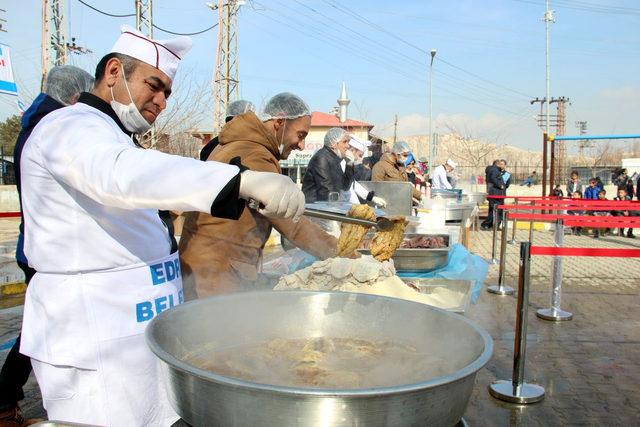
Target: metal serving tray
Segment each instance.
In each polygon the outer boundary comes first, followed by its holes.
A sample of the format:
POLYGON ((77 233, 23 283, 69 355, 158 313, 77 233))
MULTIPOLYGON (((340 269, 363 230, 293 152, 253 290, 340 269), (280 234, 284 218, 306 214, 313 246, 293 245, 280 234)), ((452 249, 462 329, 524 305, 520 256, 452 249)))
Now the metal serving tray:
POLYGON ((400 278, 406 283, 410 283, 419 288, 421 293, 428 294, 435 292, 437 288, 445 287, 460 294, 460 298, 455 307, 438 307, 455 313, 464 314, 469 307, 473 281, 465 280, 452 280, 437 278, 403 277, 400 278))
MULTIPOLYGON (((444 238, 447 246, 443 248, 431 249, 422 249, 398 248, 392 258, 397 271, 412 271, 429 272, 443 267, 447 264, 450 247, 450 236, 447 234, 406 234, 404 239, 420 236, 440 236, 444 238)), ((370 249, 359 249, 358 251, 366 255, 371 255, 370 249)))

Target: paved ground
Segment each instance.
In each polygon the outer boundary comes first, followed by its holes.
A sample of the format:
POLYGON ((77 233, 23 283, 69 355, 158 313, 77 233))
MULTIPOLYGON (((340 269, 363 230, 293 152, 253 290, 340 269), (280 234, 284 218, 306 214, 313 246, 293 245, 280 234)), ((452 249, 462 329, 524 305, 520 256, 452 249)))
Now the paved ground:
MULTIPOLYGON (((494 379, 507 379, 511 377, 516 298, 500 297, 483 292, 477 304, 471 306, 467 314, 490 332, 494 340, 494 356, 478 374, 475 388, 465 417, 471 426, 595 426, 640 425, 640 260, 631 259, 578 258, 565 260, 562 307, 574 313, 574 319, 568 322, 552 323, 537 319, 534 312, 537 308, 549 306, 551 259, 547 257, 534 257, 532 264, 532 287, 530 295, 527 363, 525 377, 527 381, 543 386, 548 394, 543 402, 525 407, 501 403, 488 395, 487 387, 494 379)), ((21 310, 20 306, 0 311, 0 362, 7 356, 6 343, 18 334, 21 310)), ((566 236, 566 246, 615 247, 640 247, 640 240, 612 237, 596 240, 587 236, 566 236)), ((28 384, 24 408, 28 416, 43 416, 36 384, 32 379, 28 384)), ((516 286, 518 246, 508 245, 506 283, 516 286)), ((491 232, 478 232, 474 241, 474 252, 486 257, 490 256, 491 232)), ((552 237, 550 232, 535 232, 534 244, 551 245, 552 237)), ((495 282, 498 267, 492 265, 487 283, 495 282)), ((528 232, 519 230, 517 238, 526 239, 528 232)), ((0 234, 4 228, 0 220, 0 234)))

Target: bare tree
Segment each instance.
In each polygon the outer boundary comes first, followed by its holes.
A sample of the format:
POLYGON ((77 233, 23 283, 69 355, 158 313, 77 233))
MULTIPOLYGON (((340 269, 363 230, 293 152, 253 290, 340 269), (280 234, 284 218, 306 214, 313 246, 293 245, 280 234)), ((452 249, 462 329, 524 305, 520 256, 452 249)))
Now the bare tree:
POLYGON ((153 148, 167 153, 191 157, 197 157, 200 146, 200 141, 190 135, 190 131, 194 131, 201 126, 212 113, 213 105, 210 86, 208 82, 196 82, 193 78, 192 73, 185 69, 178 80, 173 84, 172 91, 173 96, 169 99, 167 108, 159 117, 155 124, 155 137, 153 139, 150 131, 141 138, 141 144, 147 148, 153 148))
POLYGON ((588 162, 589 166, 592 170, 592 175, 595 176, 597 172, 597 169, 607 166, 620 166, 623 155, 623 149, 620 147, 614 147, 610 141, 605 141, 595 145, 592 149, 591 157, 588 162))
POLYGON ((496 155, 498 137, 496 137, 493 143, 483 141, 470 130, 467 125, 457 126, 446 122, 445 127, 451 135, 453 139, 447 146, 448 156, 454 158, 460 163, 472 169, 474 174, 481 170, 485 166, 493 160, 492 157, 496 155))

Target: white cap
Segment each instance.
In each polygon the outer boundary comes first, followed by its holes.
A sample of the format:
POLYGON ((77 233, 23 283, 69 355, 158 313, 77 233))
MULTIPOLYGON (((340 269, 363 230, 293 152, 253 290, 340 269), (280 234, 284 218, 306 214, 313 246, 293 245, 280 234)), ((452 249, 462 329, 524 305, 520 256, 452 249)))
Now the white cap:
POLYGON ((138 31, 127 25, 121 27, 121 34, 111 50, 111 53, 117 53, 124 54, 144 62, 158 69, 168 76, 172 81, 177 71, 178 65, 183 56, 187 54, 192 46, 192 41, 190 37, 183 36, 168 40, 153 40, 148 38, 138 31))
POLYGON ((450 166, 453 170, 454 169, 458 166, 457 165, 453 160, 449 159, 446 162, 446 164, 450 166))
POLYGON ((368 141, 362 141, 357 138, 353 136, 350 136, 349 145, 364 153, 366 153, 368 147, 372 144, 368 141))

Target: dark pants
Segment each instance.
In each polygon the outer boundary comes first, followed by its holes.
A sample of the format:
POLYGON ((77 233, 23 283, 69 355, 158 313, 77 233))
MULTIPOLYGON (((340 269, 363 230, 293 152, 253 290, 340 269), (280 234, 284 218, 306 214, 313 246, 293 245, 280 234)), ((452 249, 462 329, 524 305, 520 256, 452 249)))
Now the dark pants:
MULTIPOLYGON (((486 220, 482 222, 481 226, 486 227, 493 227, 493 216, 495 209, 496 211, 496 206, 500 205, 504 203, 504 199, 488 199, 489 203, 489 208, 486 220)), ((502 218, 502 214, 501 210, 497 209, 497 226, 499 227, 501 223, 502 218)))
MULTIPOLYGON (((20 344, 20 335, 18 335, 15 343, 12 347, 8 355, 0 372, 0 412, 12 409, 24 398, 23 387, 26 383, 32 370, 30 358, 24 355, 19 352, 20 344)), ((36 270, 31 269, 28 265, 18 262, 18 264, 25 274, 25 281, 28 285, 36 270)))
MULTIPOLYGON (((612 211, 611 214, 612 216, 616 216, 616 217, 620 216, 624 217, 625 216, 634 216, 633 211, 629 212, 629 215, 624 215, 623 211, 612 211)), ((627 233, 628 236, 633 236, 633 228, 628 228, 627 233)), ((624 228, 620 228, 619 230, 619 234, 620 236, 624 235, 624 228)))

